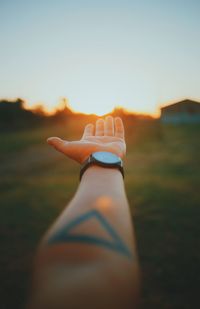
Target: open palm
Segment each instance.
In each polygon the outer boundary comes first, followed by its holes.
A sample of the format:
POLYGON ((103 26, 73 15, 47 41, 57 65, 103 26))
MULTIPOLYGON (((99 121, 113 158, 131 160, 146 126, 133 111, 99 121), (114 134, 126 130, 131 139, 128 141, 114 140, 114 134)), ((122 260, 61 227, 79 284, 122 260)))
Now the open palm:
POLYGON ((54 147, 59 151, 78 162, 82 163, 93 153, 99 151, 106 151, 114 153, 122 158, 126 151, 126 146, 124 138, 124 127, 121 118, 117 117, 114 120, 112 116, 108 116, 105 120, 99 118, 96 122, 96 125, 90 124, 86 125, 82 138, 78 141, 66 141, 59 138, 55 137, 48 138, 48 143, 54 147))

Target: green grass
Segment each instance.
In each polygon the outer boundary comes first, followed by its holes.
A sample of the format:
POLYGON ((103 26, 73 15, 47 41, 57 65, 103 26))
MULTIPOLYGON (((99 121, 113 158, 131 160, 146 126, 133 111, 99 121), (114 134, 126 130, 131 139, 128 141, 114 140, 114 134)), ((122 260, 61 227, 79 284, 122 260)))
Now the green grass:
MULTIPOLYGON (((125 182, 136 232, 143 281, 141 300, 141 308, 197 308, 200 271, 200 252, 199 248, 200 226, 199 222, 200 208, 199 184, 200 180, 200 161, 199 126, 162 126, 157 121, 151 121, 126 124, 127 140, 127 156, 125 162, 126 177, 125 182)), ((74 130, 76 124, 72 122, 64 126, 47 127, 0 135, 0 218, 1 240, 0 273, 2 285, 1 294, 1 308, 22 308, 26 301, 30 279, 31 270, 35 249, 42 235, 73 195, 77 187, 79 167, 60 154, 57 153, 45 143, 47 137, 53 135, 69 138, 73 132, 73 139, 80 136, 82 123, 79 123, 79 130, 74 130)))

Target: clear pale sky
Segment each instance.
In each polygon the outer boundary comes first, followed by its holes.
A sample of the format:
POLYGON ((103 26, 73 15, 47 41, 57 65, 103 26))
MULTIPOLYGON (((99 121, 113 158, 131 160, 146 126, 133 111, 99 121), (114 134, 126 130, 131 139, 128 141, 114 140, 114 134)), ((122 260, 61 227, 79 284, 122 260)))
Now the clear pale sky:
POLYGON ((72 108, 79 111, 102 114, 109 111, 116 105, 120 105, 137 112, 150 113, 155 113, 159 105, 187 97, 200 100, 200 0, 170 0, 166 1, 146 0, 137 1, 131 0, 115 1, 103 0, 99 1, 91 0, 80 1, 53 0, 18 0, 12 1, 0 0, 0 98, 12 98, 20 97, 28 101, 30 105, 41 101, 49 107, 55 106, 61 97, 67 97, 72 108))

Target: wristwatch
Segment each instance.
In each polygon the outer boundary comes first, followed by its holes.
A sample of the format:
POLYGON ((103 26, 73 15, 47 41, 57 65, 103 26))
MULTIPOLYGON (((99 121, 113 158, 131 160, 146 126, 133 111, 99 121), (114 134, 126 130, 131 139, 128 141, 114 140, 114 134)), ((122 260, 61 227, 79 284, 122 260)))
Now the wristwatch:
POLYGON ((91 165, 95 165, 100 166, 106 168, 117 168, 121 173, 124 179, 124 176, 123 163, 121 159, 121 158, 114 154, 110 152, 100 151, 101 152, 96 152, 92 153, 86 161, 82 164, 80 172, 80 181, 84 173, 91 165))

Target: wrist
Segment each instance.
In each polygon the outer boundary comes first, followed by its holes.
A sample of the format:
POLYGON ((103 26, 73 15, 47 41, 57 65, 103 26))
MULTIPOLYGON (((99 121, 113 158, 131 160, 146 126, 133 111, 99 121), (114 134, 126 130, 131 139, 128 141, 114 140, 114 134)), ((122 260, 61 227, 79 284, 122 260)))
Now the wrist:
POLYGON ((99 180, 105 179, 107 183, 108 181, 108 177, 111 178, 115 177, 120 178, 123 180, 123 177, 120 171, 116 168, 109 168, 96 165, 90 165, 84 173, 82 177, 82 180, 87 178, 92 178, 96 177, 97 182, 99 180))
POLYGON ((117 169, 106 168, 99 166, 91 165, 85 172, 82 177, 80 184, 79 191, 79 193, 82 197, 82 194, 87 195, 90 200, 95 199, 99 197, 100 196, 112 196, 116 199, 124 194, 124 181, 121 172, 117 169))

